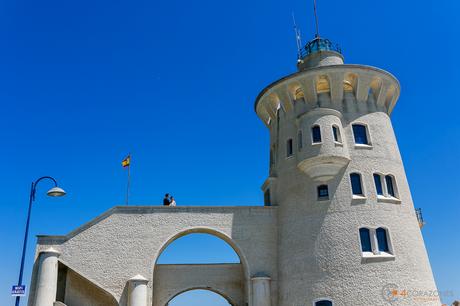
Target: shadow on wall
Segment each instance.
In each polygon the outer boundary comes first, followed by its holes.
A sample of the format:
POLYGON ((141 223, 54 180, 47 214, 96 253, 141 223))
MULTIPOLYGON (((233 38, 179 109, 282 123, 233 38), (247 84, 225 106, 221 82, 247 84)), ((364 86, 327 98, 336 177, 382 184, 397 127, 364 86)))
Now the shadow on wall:
POLYGON ((59 262, 58 275, 58 282, 56 300, 67 306, 80 306, 84 305, 99 306, 116 306, 120 305, 112 295, 101 288, 88 279, 69 268, 61 262, 59 262))

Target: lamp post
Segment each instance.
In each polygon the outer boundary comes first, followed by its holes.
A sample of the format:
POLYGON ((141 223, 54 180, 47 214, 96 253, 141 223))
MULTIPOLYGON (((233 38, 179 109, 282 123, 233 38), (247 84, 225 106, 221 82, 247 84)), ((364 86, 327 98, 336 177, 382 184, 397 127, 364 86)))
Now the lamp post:
MULTIPOLYGON (((38 179, 34 182, 32 182, 30 193, 28 212, 25 231, 22 253, 18 286, 21 286, 22 284, 23 271, 25 258, 29 227, 31 214, 32 205, 35 199, 36 191, 37 184, 41 181, 45 179, 50 180, 54 182, 54 187, 50 189, 47 193, 48 196, 55 197, 60 197, 65 195, 67 193, 63 189, 59 188, 56 180, 49 176, 43 176, 38 179)), ((20 300, 20 296, 16 296, 15 306, 19 306, 20 300)))

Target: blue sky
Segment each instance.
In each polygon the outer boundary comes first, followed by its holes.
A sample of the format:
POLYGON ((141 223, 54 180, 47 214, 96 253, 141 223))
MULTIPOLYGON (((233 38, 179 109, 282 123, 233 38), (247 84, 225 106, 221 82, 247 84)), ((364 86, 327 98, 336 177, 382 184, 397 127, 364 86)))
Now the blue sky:
MULTIPOLYGON (((121 159, 129 152, 133 154, 132 177, 132 204, 158 205, 165 191, 174 193, 179 205, 262 205, 261 184, 267 175, 268 155, 268 132, 253 112, 253 102, 259 91, 270 82, 295 71, 296 52, 290 12, 295 11, 305 41, 313 36, 312 1, 241 1, 120 1, 56 1, 0 1, 0 127, 2 139, 1 161, 0 238, 2 245, 0 275, 0 305, 13 304, 9 292, 17 277, 30 182, 42 175, 53 175, 68 192, 68 196, 61 199, 46 199, 43 195, 49 185, 41 185, 32 216, 31 233, 64 234, 124 200, 126 173, 120 166, 121 159)), ((393 114, 393 121, 416 206, 422 208, 427 224, 423 231, 438 289, 453 291, 454 297, 446 297, 444 303, 460 297, 460 278, 458 222, 460 215, 458 160, 460 155, 458 85, 459 17, 460 4, 454 1, 404 1, 390 0, 380 3, 365 1, 318 0, 321 34, 340 44, 347 62, 377 66, 393 73, 403 85, 400 100, 393 114)), ((25 276, 29 280, 35 239, 30 239, 25 276)), ((223 248, 221 256, 229 255, 223 248)))

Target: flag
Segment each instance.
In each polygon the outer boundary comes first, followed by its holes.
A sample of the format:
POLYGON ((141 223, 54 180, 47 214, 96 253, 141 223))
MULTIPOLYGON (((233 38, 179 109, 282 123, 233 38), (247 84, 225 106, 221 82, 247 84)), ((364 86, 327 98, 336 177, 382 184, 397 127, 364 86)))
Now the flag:
POLYGON ((122 163, 122 167, 129 167, 130 165, 130 160, 131 158, 129 154, 125 159, 123 159, 122 163))

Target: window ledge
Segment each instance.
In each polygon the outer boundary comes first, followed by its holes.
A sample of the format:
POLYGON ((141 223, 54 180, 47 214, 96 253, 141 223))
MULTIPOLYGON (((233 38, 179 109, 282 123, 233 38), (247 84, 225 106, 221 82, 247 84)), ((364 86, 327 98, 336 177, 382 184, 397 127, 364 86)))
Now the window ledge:
POLYGON ((366 259, 373 258, 394 258, 396 257, 392 254, 385 252, 380 252, 379 254, 375 254, 371 252, 363 252, 362 254, 362 258, 366 259))
POLYGON ((355 200, 366 200, 367 198, 366 196, 360 195, 352 195, 352 199, 355 200))
POLYGON ((294 158, 294 154, 291 155, 286 157, 285 159, 288 160, 294 158))
POLYGON ((393 197, 387 197, 380 195, 377 196, 377 201, 380 202, 386 203, 401 204, 401 200, 397 198, 393 197))
POLYGON ((324 202, 324 201, 328 201, 331 199, 328 197, 319 197, 318 196, 317 201, 324 202))
POLYGON ((372 145, 366 144, 356 144, 356 142, 354 146, 356 150, 357 149, 372 149, 373 147, 372 145))
POLYGON ((343 143, 342 142, 334 141, 335 146, 338 146, 343 147, 343 143))
POLYGON ((318 145, 322 145, 322 142, 312 142, 312 144, 313 146, 318 145))

